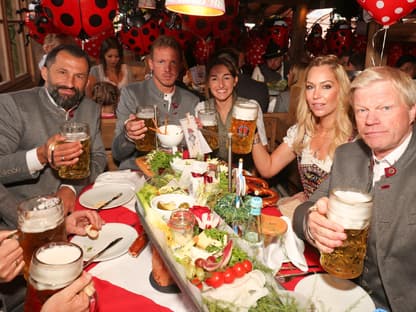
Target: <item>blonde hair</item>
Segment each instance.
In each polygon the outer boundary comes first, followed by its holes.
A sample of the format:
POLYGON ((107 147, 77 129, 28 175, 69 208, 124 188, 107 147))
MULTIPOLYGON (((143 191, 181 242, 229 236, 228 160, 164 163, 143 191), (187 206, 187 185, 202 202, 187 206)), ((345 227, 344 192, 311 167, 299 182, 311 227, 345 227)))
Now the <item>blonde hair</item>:
POLYGON ((396 93, 406 104, 411 109, 416 103, 416 83, 408 74, 401 71, 400 69, 386 66, 379 66, 377 67, 371 67, 366 69, 355 78, 351 84, 351 103, 352 107, 354 104, 352 100, 354 94, 356 90, 367 87, 371 84, 375 82, 383 81, 387 81, 391 83, 392 87, 397 91, 396 93))
POLYGON ((339 90, 337 98, 337 105, 335 121, 333 126, 335 130, 333 138, 329 147, 329 154, 331 158, 333 157, 336 147, 346 142, 351 138, 353 129, 350 117, 349 92, 350 90, 350 81, 346 72, 339 60, 335 55, 318 56, 311 61, 306 69, 304 81, 303 81, 297 109, 297 120, 298 130, 293 145, 293 149, 299 155, 306 146, 304 139, 305 135, 313 136, 315 132, 319 119, 315 117, 309 108, 306 98, 306 81, 312 67, 328 66, 334 74, 339 86, 339 90))

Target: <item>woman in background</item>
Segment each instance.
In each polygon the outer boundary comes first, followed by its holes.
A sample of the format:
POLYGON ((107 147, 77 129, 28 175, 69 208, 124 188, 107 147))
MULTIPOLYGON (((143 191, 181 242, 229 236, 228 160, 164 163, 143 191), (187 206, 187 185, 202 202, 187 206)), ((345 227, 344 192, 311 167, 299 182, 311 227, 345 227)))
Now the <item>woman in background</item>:
POLYGON ((284 142, 277 147, 270 155, 263 145, 254 145, 252 153, 255 165, 260 174, 265 177, 272 177, 278 173, 296 158, 297 160, 303 191, 289 198, 283 198, 278 204, 281 212, 291 218, 297 205, 306 200, 327 177, 331 167, 334 153, 337 146, 346 142, 353 137, 353 129, 349 114, 349 95, 350 82, 346 72, 336 56, 328 55, 313 59, 306 69, 305 74, 306 78, 303 84, 299 99, 297 111, 297 123, 288 129, 284 142))
POLYGON ((99 61, 100 59, 100 64, 96 65, 91 68, 89 80, 89 90, 88 95, 91 97, 93 86, 98 82, 108 82, 118 87, 119 89, 129 83, 134 81, 133 76, 128 66, 123 63, 123 48, 117 38, 113 37, 109 37, 103 41, 100 50, 99 61))

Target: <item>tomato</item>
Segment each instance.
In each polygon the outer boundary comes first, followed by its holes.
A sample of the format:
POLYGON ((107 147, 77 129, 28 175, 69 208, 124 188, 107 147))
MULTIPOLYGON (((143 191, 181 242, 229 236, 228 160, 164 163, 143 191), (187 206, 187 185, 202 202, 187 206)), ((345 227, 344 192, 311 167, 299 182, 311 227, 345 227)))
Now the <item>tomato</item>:
POLYGON ((224 284, 224 273, 222 272, 212 272, 211 276, 205 280, 205 282, 208 286, 212 287, 217 288, 224 284))
POLYGON ((253 267, 253 266, 250 260, 246 259, 241 262, 243 266, 246 273, 248 273, 252 271, 253 267))
POLYGON ((232 268, 234 272, 236 277, 239 278, 243 276, 246 272, 242 263, 238 262, 239 263, 234 264, 232 268))
POLYGON ((191 281, 191 283, 197 287, 198 289, 202 290, 202 285, 203 287, 201 280, 197 278, 193 278, 191 281))
POLYGON ((227 283, 233 283, 233 281, 234 281, 236 277, 235 273, 232 268, 233 267, 228 267, 224 272, 224 282, 227 283))
POLYGON ((205 263, 205 259, 201 258, 197 258, 194 263, 197 268, 200 267, 198 268, 203 268, 205 263))

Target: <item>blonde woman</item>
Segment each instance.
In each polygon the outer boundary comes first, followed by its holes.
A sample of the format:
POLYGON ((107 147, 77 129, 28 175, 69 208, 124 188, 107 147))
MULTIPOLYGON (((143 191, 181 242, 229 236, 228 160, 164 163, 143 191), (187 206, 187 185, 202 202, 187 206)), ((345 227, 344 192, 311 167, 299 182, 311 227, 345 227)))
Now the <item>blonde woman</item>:
POLYGON ((346 142, 352 137, 353 128, 349 115, 349 94, 350 84, 347 74, 336 56, 329 55, 316 58, 310 62, 305 72, 305 78, 300 95, 297 111, 297 123, 289 129, 283 143, 270 155, 262 144, 254 144, 252 155, 258 172, 264 177, 271 177, 277 174, 296 158, 302 183, 303 192, 296 194, 290 198, 283 198, 279 204, 279 208, 283 214, 291 217, 296 206, 307 199, 327 176, 331 168, 334 152, 337 146, 346 142))

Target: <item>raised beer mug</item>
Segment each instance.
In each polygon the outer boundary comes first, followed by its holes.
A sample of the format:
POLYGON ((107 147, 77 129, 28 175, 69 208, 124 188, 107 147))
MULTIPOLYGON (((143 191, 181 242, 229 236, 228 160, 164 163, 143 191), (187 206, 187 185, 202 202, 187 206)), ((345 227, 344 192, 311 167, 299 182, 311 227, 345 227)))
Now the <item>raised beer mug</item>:
POLYGON ((24 275, 27 280, 31 259, 33 254, 36 249, 48 242, 66 241, 67 239, 64 218, 64 210, 62 202, 60 198, 51 196, 38 196, 24 201, 19 204, 17 210, 18 221, 19 239, 20 244, 23 250, 23 259, 25 263, 23 271, 24 275))
POLYGON ((72 142, 79 141, 81 142, 83 151, 79 158, 78 162, 75 165, 61 166, 58 169, 58 173, 61 178, 66 179, 82 179, 88 177, 90 174, 90 159, 91 141, 89 131, 89 127, 87 123, 77 122, 65 122, 60 128, 61 136, 62 134, 66 138, 65 142, 72 142))
POLYGON ((150 130, 151 127, 155 127, 152 120, 156 118, 155 113, 155 108, 151 106, 143 106, 138 108, 137 115, 136 113, 137 118, 143 120, 148 130, 145 134, 144 138, 136 141, 136 149, 140 151, 148 152, 154 150, 156 141, 156 136, 154 131, 150 130))
POLYGON ((362 274, 367 245, 367 238, 373 203, 371 195, 354 190, 344 189, 335 189, 330 192, 328 207, 327 218, 343 226, 347 235, 347 238, 340 247, 336 247, 332 253, 321 253, 320 262, 322 267, 330 274, 340 278, 349 279, 354 279, 362 274))
POLYGON ((258 105, 254 102, 247 101, 249 102, 235 104, 233 108, 232 115, 231 129, 232 137, 232 152, 238 154, 247 154, 251 152, 252 148, 256 125, 258 110, 258 105))
MULTIPOLYGON (((25 312, 39 312, 44 303, 53 295, 69 285, 81 275, 83 270, 83 253, 81 247, 69 242, 52 242, 44 245, 37 249, 31 260, 30 272, 28 282, 28 286, 25 303, 25 312)), ((90 311, 94 311, 96 306, 96 298, 95 293, 90 298, 90 311)))
POLYGON ((198 112, 198 118, 199 118, 202 125, 202 127, 201 131, 207 141, 207 142, 212 150, 215 150, 219 148, 218 137, 218 131, 217 120, 216 118, 217 114, 215 110, 213 109, 204 109, 199 111, 198 112))

